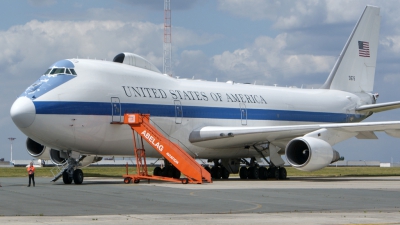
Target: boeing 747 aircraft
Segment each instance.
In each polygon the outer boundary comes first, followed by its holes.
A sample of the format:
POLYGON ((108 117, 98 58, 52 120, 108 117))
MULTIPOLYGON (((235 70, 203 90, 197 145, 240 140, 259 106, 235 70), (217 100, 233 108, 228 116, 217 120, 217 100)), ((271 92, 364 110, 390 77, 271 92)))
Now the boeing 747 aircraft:
MULTIPOLYGON (((384 122, 360 122, 374 113, 399 108, 400 102, 377 103, 378 95, 373 92, 380 22, 379 8, 367 5, 344 47, 325 83, 318 89, 302 89, 234 83, 226 83, 179 79, 163 74, 152 64, 140 56, 130 53, 122 53, 115 56, 113 62, 87 59, 67 59, 56 62, 34 83, 23 92, 11 107, 10 114, 17 127, 28 136, 26 144, 29 155, 44 159, 49 159, 58 164, 68 164, 62 176, 64 183, 83 183, 81 167, 100 160, 102 156, 133 156, 132 132, 129 126, 121 124, 124 113, 141 113, 150 114, 151 122, 172 141, 179 145, 193 157, 210 160, 215 164, 210 170, 213 179, 228 178, 230 173, 239 173, 241 179, 266 179, 271 176, 281 180, 287 177, 281 156, 286 155, 288 161, 294 168, 305 171, 314 171, 325 167, 340 159, 340 154, 331 147, 339 142, 354 137, 361 139, 376 139, 375 131, 383 131, 394 137, 400 137, 400 121, 384 122), (271 164, 267 168, 257 164, 261 158, 271 164)), ((166 167, 158 175, 181 176, 166 160, 166 167)), ((161 158, 160 152, 146 144, 147 157, 161 158)))

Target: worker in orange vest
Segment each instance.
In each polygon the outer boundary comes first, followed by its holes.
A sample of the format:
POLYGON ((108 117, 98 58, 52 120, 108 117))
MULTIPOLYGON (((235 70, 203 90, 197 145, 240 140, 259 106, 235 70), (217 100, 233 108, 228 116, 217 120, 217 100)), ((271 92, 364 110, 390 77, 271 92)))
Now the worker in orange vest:
POLYGON ((33 187, 35 187, 35 183, 34 178, 35 167, 34 167, 32 162, 31 162, 29 167, 27 167, 27 171, 29 176, 29 183, 28 187, 30 187, 31 183, 31 179, 33 182, 33 187))

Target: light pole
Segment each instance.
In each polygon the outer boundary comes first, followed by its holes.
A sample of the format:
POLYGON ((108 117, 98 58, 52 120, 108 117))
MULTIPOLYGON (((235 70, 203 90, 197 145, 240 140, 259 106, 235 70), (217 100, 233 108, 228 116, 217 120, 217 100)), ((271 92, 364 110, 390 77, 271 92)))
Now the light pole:
POLYGON ((12 164, 12 147, 13 141, 17 138, 11 137, 9 138, 8 138, 11 142, 11 155, 10 164, 12 164))

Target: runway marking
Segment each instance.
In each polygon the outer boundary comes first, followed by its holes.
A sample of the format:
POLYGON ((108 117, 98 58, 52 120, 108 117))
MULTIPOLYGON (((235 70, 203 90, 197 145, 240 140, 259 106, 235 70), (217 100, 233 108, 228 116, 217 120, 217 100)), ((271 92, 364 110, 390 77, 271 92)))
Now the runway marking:
MULTIPOLYGON (((219 212, 216 214, 225 214, 236 213, 250 211, 262 208, 262 204, 255 203, 246 201, 232 199, 220 198, 215 198, 213 197, 212 199, 226 200, 237 202, 243 203, 251 205, 252 205, 256 206, 251 208, 246 209, 236 210, 232 211, 232 210, 224 212, 219 212)), ((200 191, 192 191, 194 192, 190 192, 190 196, 199 197, 201 196, 196 195, 195 192, 202 192, 200 191)))

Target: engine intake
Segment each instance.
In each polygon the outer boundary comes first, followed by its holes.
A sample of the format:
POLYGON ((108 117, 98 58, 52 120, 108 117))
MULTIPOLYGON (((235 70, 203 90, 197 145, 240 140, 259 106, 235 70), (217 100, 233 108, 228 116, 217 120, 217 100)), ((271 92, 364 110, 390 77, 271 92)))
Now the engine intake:
POLYGON ((38 157, 42 155, 43 154, 45 150, 45 146, 41 145, 40 143, 36 142, 33 140, 29 138, 27 138, 26 143, 27 150, 30 155, 34 157, 38 157))
POLYGON ((286 156, 290 164, 295 168, 304 171, 313 171, 321 169, 327 166, 331 163, 338 161, 341 158, 338 152, 334 150, 330 144, 323 140, 311 137, 300 137, 292 140, 287 144, 286 149, 286 156))
POLYGON ((52 149, 50 151, 50 157, 52 162, 57 165, 61 165, 65 163, 67 159, 67 155, 63 152, 58 150, 52 149))
POLYGON ((40 158, 38 159, 46 160, 50 159, 49 154, 49 150, 51 149, 35 141, 30 138, 27 138, 26 143, 26 147, 29 155, 30 155, 35 158, 40 158))

